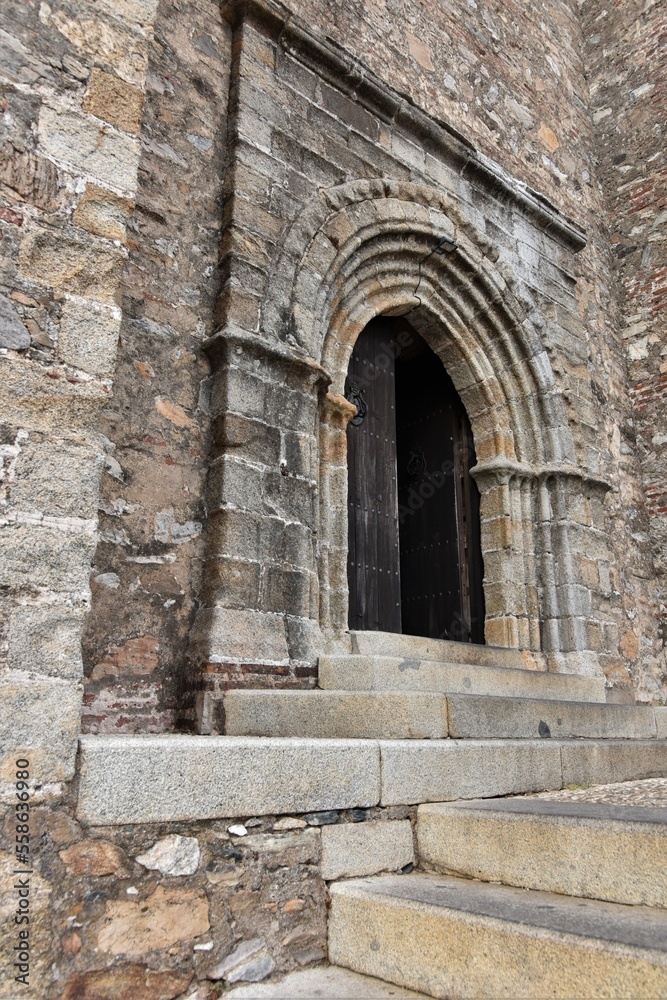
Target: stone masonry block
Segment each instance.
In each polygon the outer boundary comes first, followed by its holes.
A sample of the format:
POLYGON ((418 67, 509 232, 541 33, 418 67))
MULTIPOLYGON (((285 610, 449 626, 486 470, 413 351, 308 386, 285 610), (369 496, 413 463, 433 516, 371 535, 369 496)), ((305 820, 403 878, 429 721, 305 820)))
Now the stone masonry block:
POLYGON ((256 562, 222 556, 207 560, 203 594, 204 601, 215 600, 230 608, 257 608, 259 601, 259 590, 261 565, 256 562))
POLYGON ((202 650, 205 656, 231 658, 248 661, 266 660, 283 661, 288 660, 288 653, 283 616, 255 611, 214 608, 201 611, 195 623, 193 637, 196 646, 202 650))
POLYGON ((43 677, 38 678, 28 673, 11 671, 4 675, 0 681, 0 697, 3 707, 0 717, 0 781, 14 781, 15 759, 22 757, 29 759, 31 777, 43 784, 69 780, 73 777, 83 688, 75 682, 43 677))
POLYGON ((15 670, 53 676, 78 681, 83 675, 81 647, 81 632, 86 610, 60 606, 19 606, 14 609, 10 621, 8 641, 8 667, 15 670))
POLYGON ((594 785, 656 777, 667 777, 667 741, 656 739, 652 740, 608 740, 592 743, 578 741, 562 745, 563 785, 573 784, 594 785))
POLYGON ((137 140, 122 132, 117 132, 108 128, 91 116, 43 104, 40 112, 38 132, 42 149, 58 163, 72 170, 93 178, 100 183, 113 189, 120 189, 124 194, 132 195, 136 189, 140 148, 137 140))
POLYGON ((383 871, 396 871, 415 861, 411 822, 405 821, 376 821, 326 826, 322 827, 322 877, 326 880, 370 875, 383 871))
POLYGON ((71 591, 88 596, 88 579, 96 542, 95 534, 76 534, 51 528, 7 525, 0 530, 0 584, 12 588, 22 588, 30 585, 60 592, 71 591))
POLYGON ((284 569, 280 567, 268 567, 264 576, 262 603, 263 609, 269 611, 281 611, 291 615, 308 617, 310 608, 310 594, 312 574, 302 570, 284 569))
POLYGON ((121 319, 120 311, 114 307, 106 307, 89 300, 68 298, 64 305, 57 350, 59 358, 65 363, 95 375, 106 376, 113 374, 117 349, 121 319))
POLYGON ((397 740, 380 742, 383 773, 382 804, 388 805, 515 794, 561 787, 560 747, 543 741, 462 740, 432 741, 397 740))
POLYGON ((105 189, 93 184, 88 184, 76 207, 73 217, 73 223, 93 234, 108 239, 126 242, 126 225, 132 211, 134 203, 131 199, 120 197, 105 189))
POLYGON ((657 737, 660 739, 667 739, 667 707, 663 706, 659 706, 654 708, 657 732, 657 737))
POLYGON ((117 289, 124 256, 120 250, 92 241, 84 242, 59 233, 41 231, 33 234, 23 242, 20 252, 20 262, 24 274, 35 282, 51 286, 55 289, 112 303, 117 289))
POLYGON ((101 119, 127 132, 139 135, 143 105, 143 92, 138 88, 94 66, 91 72, 88 83, 88 89, 83 102, 83 109, 101 119))
POLYGON ((379 802, 380 788, 379 751, 374 742, 349 740, 264 739, 176 735, 153 736, 81 737, 82 766, 78 813, 81 820, 98 825, 161 822, 315 811, 370 806, 379 802))
POLYGON ((21 511, 40 513, 45 515, 63 517, 96 518, 99 482, 103 463, 103 454, 89 446, 29 440, 21 444, 21 450, 14 467, 14 480, 9 491, 9 499, 11 506, 21 511))
POLYGON ((0 381, 4 390, 0 395, 0 419, 12 425, 52 433, 54 427, 65 427, 70 431, 77 429, 88 429, 102 406, 108 404, 108 395, 98 382, 79 382, 72 384, 67 379, 48 377, 51 373, 29 360, 15 357, 10 361, 0 358, 0 381))

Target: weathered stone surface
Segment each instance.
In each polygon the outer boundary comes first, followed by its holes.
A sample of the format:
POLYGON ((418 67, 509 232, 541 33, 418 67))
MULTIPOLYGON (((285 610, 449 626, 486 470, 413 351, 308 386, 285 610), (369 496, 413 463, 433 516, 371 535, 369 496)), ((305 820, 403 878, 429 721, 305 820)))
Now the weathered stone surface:
POLYGON ((143 103, 143 93, 141 89, 131 85, 113 75, 94 67, 91 72, 88 83, 88 89, 83 102, 83 109, 99 118, 135 135, 139 133, 143 103))
POLYGON ((54 426, 66 428, 69 435, 72 430, 88 429, 93 418, 108 401, 108 396, 97 382, 73 383, 53 372, 48 372, 26 360, 13 359, 10 365, 6 359, 0 358, 0 376, 6 391, 0 397, 0 415, 7 423, 50 433, 54 426))
POLYGON ((667 742, 663 740, 645 741, 609 741, 581 742, 562 745, 563 785, 592 785, 654 777, 667 777, 667 742))
POLYGON ((190 941, 209 930, 208 904, 203 893, 197 890, 167 889, 158 885, 152 895, 141 901, 124 900, 108 901, 105 906, 104 919, 97 936, 98 948, 116 955, 139 956, 159 948, 167 948, 181 941, 190 941))
POLYGON ((15 350, 23 350, 30 346, 30 335, 10 301, 4 295, 0 295, 0 347, 15 350))
POLYGON ((173 834, 157 841, 149 851, 135 858, 138 863, 151 870, 159 870, 162 875, 180 876, 191 875, 198 869, 201 851, 196 837, 185 837, 173 834))
POLYGON ((29 929, 29 986, 15 982, 14 977, 26 969, 12 971, 18 958, 14 947, 25 943, 19 937, 19 931, 26 928, 25 924, 18 925, 14 921, 19 903, 17 880, 27 876, 16 876, 17 860, 13 852, 0 851, 0 918, 4 932, 0 936, 0 960, 2 964, 3 974, 0 980, 0 997, 4 1000, 16 1000, 22 995, 32 1000, 40 1000, 39 993, 41 989, 37 984, 47 982, 54 953, 53 929, 51 924, 53 888, 49 880, 33 870, 29 878, 29 907, 30 922, 29 929))
POLYGON ((133 0, 128 8, 119 10, 114 0, 105 0, 105 5, 112 17, 100 17, 99 11, 87 5, 76 17, 64 9, 40 8, 40 19, 46 26, 56 30, 71 42, 83 57, 88 57, 97 63, 113 66, 116 73, 122 78, 133 84, 140 85, 144 82, 147 65, 147 47, 145 35, 134 30, 131 20, 136 10, 141 15, 141 22, 150 28, 152 23, 151 14, 151 0, 144 4, 133 0), (130 23, 125 23, 126 16, 130 23))
POLYGON ((211 643, 220 656, 245 660, 286 660, 289 656, 286 639, 284 620, 282 616, 251 611, 216 608, 200 613, 195 625, 194 642, 208 649, 211 643))
POLYGON ((419 741, 380 741, 382 760, 382 803, 386 805, 505 795, 562 787, 559 745, 547 741, 523 740, 512 741, 500 740, 475 741, 470 740, 419 741))
POLYGON ((98 825, 261 814, 271 814, 375 804, 379 801, 379 755, 377 746, 366 741, 336 740, 289 740, 169 735, 165 736, 85 737, 81 738, 82 768, 78 816, 98 825), (144 789, 140 802, 136 796, 137 781, 144 789))
POLYGON ((329 826, 322 829, 322 877, 328 880, 356 876, 370 875, 385 871, 395 871, 414 861, 414 854, 411 823, 406 821, 377 821, 329 826))
POLYGON ((16 769, 15 764, 17 757, 27 757, 30 761, 30 777, 41 783, 71 780, 74 772, 82 694, 82 686, 74 682, 51 678, 37 678, 33 675, 9 670, 0 680, 0 692, 3 709, 0 719, 0 779, 13 782, 16 769))
POLYGON ((662 706, 658 706, 654 708, 657 733, 657 737, 661 739, 667 739, 667 707, 662 706))
POLYGON ((329 930, 329 956, 332 961, 432 995, 456 995, 533 997, 547 992, 560 997, 585 996, 595 983, 595 991, 619 995, 662 994, 667 983, 666 941, 667 913, 654 911, 638 922, 635 908, 485 884, 469 880, 419 874, 342 882, 332 886, 332 903, 329 930))
POLYGON ((172 970, 161 972, 154 971, 145 965, 133 964, 114 964, 112 969, 75 974, 66 983, 60 1000, 118 1000, 119 996, 131 997, 135 1000, 175 1000, 187 987, 192 978, 191 971, 172 970))
POLYGON ((0 160, 0 181, 15 191, 29 203, 39 208, 48 210, 56 208, 59 202, 58 189, 58 170, 52 162, 23 149, 17 149, 8 143, 3 148, 3 154, 0 160))
POLYGON ((60 857, 70 871, 77 875, 90 875, 97 876, 113 874, 118 876, 127 875, 127 858, 119 848, 111 842, 100 839, 86 839, 60 852, 60 857))
POLYGON ((21 587, 27 580, 33 586, 40 586, 56 592, 70 592, 82 596, 87 596, 89 571, 96 540, 88 524, 66 524, 57 527, 43 527, 36 518, 36 523, 29 527, 25 526, 7 525, 0 527, 0 583, 12 587, 21 587))
POLYGON ((93 374, 102 376, 112 374, 115 364, 120 326, 120 313, 116 308, 103 306, 93 301, 69 297, 66 301, 63 309, 57 353, 60 359, 65 363, 93 374))
POLYGON ((39 435, 24 436, 20 443, 20 450, 14 465, 14 474, 9 489, 9 498, 12 505, 21 511, 64 518, 69 517, 90 520, 96 518, 99 486, 103 458, 101 447, 92 442, 70 442, 60 439, 56 447, 51 441, 40 440, 39 435))
POLYGON ((398 656, 403 658, 453 663, 466 663, 494 667, 504 667, 512 669, 523 669, 523 658, 520 650, 466 643, 377 631, 350 631, 353 654, 377 656, 398 656))
POLYGON ((417 829, 419 858, 431 868, 472 878, 569 895, 638 905, 664 907, 667 903, 667 872, 654 862, 667 848, 667 817, 664 810, 514 798, 495 801, 423 805, 419 807, 417 829))
POLYGON ((120 241, 125 243, 127 234, 126 227, 128 219, 135 204, 129 199, 120 197, 105 189, 93 184, 88 184, 76 207, 73 217, 74 224, 97 236, 120 241))
POLYGON ((445 698, 432 694, 406 693, 323 691, 248 691, 228 691, 224 698, 225 730, 228 735, 327 737, 332 738, 441 738, 447 736, 447 706, 445 698))
POLYGON ((602 704, 589 704, 565 701, 543 701, 536 699, 515 699, 458 695, 450 695, 447 699, 447 712, 449 732, 453 738, 619 738, 646 739, 656 736, 656 723, 653 709, 648 707, 602 704))
POLYGON ((318 966, 318 967, 290 973, 278 982, 264 983, 254 986, 240 986, 232 988, 225 995, 232 1000, 293 1000, 311 1000, 315 997, 325 997, 331 1000, 358 1000, 362 997, 366 1000, 380 1000, 384 998, 413 998, 425 996, 370 977, 361 975, 337 966, 318 966))
POLYGON ((435 691, 443 693, 488 695, 501 697, 567 700, 596 703, 605 701, 605 691, 603 678, 480 665, 421 660, 408 657, 377 656, 365 654, 346 656, 321 656, 319 662, 319 685, 326 690, 354 690, 435 691))
POLYGON ((106 245, 42 231, 34 233, 23 242, 20 252, 20 261, 24 273, 35 281, 78 296, 86 296, 110 303, 114 300, 124 256, 120 251, 106 245))
POLYGON ((241 942, 223 961, 207 973, 208 978, 215 980, 224 979, 229 982, 245 981, 256 982, 266 978, 275 967, 275 963, 271 957, 266 951, 266 941, 260 938, 257 938, 241 942))
POLYGON ((76 681, 82 680, 83 674, 80 636, 85 609, 57 606, 19 606, 13 610, 9 628, 7 665, 13 670, 53 676, 76 681))
POLYGON ((283 817, 274 824, 272 828, 275 832, 304 829, 307 825, 306 821, 293 817, 283 817))
POLYGON ((297 831, 282 833, 260 834, 251 835, 243 841, 243 847, 258 852, 266 859, 270 856, 274 856, 270 861, 271 868, 279 864, 290 865, 308 863, 318 863, 320 854, 320 831, 315 829, 303 829, 297 831))

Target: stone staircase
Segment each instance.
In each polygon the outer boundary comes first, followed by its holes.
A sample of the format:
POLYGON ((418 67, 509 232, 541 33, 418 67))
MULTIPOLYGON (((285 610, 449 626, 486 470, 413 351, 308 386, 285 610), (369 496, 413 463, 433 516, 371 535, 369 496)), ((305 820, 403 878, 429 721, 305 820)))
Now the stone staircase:
MULTIPOLYGON (((376 979, 432 997, 662 997, 667 995, 667 860, 667 809, 551 801, 533 797, 498 798, 569 785, 589 785, 667 775, 667 709, 605 703, 604 682, 598 678, 524 670, 520 652, 377 633, 352 633, 352 655, 320 658, 319 691, 229 691, 224 698, 226 731, 230 736, 322 740, 373 740, 380 748, 382 805, 419 803, 416 830, 418 872, 332 881, 328 955, 333 964, 375 978, 337 992, 335 975, 329 981, 327 996, 376 996, 376 979)), ((287 996, 275 988, 265 996, 287 996)))

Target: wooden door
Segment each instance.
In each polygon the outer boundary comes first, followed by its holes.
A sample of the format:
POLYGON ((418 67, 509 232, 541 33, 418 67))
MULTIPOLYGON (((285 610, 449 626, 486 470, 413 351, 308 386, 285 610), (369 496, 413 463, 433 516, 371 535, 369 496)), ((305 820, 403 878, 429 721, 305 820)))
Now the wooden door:
POLYGON ((463 405, 441 362, 421 339, 396 362, 397 458, 399 509, 400 564, 402 592, 402 625, 405 633, 449 640, 483 642, 484 619, 479 528, 479 494, 468 470, 475 463, 472 433, 463 405))
POLYGON ((405 321, 377 318, 359 336, 350 363, 345 393, 360 409, 348 430, 348 580, 350 591, 350 628, 389 631, 464 641, 483 642, 484 610, 479 522, 479 494, 469 471, 475 461, 472 434, 463 405, 439 359, 405 321))
POLYGON ((358 338, 351 358, 345 394, 357 404, 359 413, 349 426, 348 435, 348 580, 350 592, 349 628, 401 632, 400 567, 398 536, 398 501, 396 471, 395 367, 392 327, 386 320, 378 319, 370 323, 358 338))

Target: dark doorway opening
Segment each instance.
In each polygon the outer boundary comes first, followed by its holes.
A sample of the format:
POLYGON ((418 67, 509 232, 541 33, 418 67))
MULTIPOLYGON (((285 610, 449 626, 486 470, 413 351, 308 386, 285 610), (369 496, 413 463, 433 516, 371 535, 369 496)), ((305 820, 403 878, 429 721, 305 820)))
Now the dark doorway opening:
POLYGON ((469 471, 476 462, 471 428, 463 405, 441 362, 420 336, 404 319, 379 317, 368 324, 356 342, 348 372, 346 395, 359 409, 348 429, 348 577, 350 596, 349 626, 353 629, 389 631, 469 642, 484 642, 483 568, 480 541, 479 493, 469 471))

